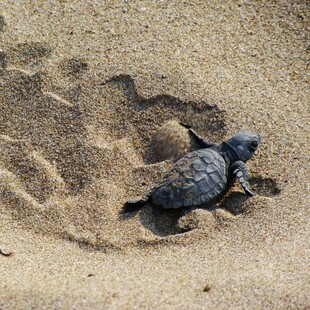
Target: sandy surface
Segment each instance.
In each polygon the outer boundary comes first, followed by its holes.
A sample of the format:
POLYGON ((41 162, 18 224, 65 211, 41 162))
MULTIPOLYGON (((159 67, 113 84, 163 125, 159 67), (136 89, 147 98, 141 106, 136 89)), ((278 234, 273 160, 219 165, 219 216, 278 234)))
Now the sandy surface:
POLYGON ((147 308, 152 309, 307 309, 310 305, 310 270, 309 145, 310 129, 309 97, 307 79, 309 9, 304 1, 259 2, 243 1, 222 1, 211 4, 204 1, 41 1, 0 1, 0 249, 11 256, 0 255, 0 309, 100 309, 104 308, 117 309, 147 308), (256 130, 264 138, 258 153, 248 164, 254 197, 247 199, 237 183, 226 198, 211 209, 197 209, 182 219, 177 211, 154 215, 149 205, 131 216, 120 215, 124 201, 146 193, 167 170, 173 162, 156 160, 152 146, 155 133, 163 123, 172 119, 191 124, 199 133, 216 142, 220 142, 240 129, 256 130), (179 235, 179 229, 187 225, 192 227, 191 231, 179 235))

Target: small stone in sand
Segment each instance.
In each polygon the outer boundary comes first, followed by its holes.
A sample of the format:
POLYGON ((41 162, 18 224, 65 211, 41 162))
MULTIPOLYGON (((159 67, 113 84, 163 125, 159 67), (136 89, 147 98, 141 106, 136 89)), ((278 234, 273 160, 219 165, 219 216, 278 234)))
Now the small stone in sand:
POLYGON ((209 285, 205 285, 205 288, 204 286, 203 292, 209 292, 211 288, 211 286, 209 285))
POLYGON ((4 253, 0 248, 0 253, 3 257, 4 256, 8 257, 13 255, 13 253, 12 252, 6 253, 4 253))

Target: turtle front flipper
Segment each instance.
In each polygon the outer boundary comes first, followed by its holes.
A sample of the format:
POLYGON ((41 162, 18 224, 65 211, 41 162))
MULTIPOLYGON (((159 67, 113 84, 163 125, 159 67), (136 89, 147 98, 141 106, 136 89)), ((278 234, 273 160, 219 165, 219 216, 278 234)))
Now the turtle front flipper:
POLYGON ((237 177, 244 190, 246 194, 250 196, 254 196, 254 195, 250 190, 248 186, 249 186, 248 179, 249 178, 248 175, 247 168, 244 162, 242 161, 237 161, 233 163, 230 169, 231 169, 233 176, 233 177, 237 177))
POLYGON ((181 123, 179 124, 186 128, 187 128, 191 136, 192 137, 194 138, 198 145, 202 148, 218 147, 217 146, 215 143, 209 142, 204 139, 195 132, 190 125, 186 125, 186 124, 181 123))
POLYGON ((150 196, 148 196, 146 197, 141 199, 131 200, 127 201, 124 205, 123 212, 126 213, 136 211, 141 208, 145 205, 151 201, 150 196))

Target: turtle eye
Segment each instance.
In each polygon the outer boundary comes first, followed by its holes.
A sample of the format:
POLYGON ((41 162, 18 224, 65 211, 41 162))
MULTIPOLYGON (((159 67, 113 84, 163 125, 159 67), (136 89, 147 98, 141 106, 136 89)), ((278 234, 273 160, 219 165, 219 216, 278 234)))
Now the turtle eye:
POLYGON ((249 149, 254 150, 256 150, 258 146, 258 142, 255 140, 253 141, 249 144, 249 149))

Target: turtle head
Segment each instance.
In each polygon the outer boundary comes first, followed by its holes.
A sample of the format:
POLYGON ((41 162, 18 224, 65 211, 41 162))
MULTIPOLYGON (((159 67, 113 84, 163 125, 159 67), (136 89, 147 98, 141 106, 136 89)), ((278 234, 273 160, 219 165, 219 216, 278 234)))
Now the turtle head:
POLYGON ((241 161, 245 162, 251 158, 254 154, 260 143, 261 139, 260 135, 258 133, 246 131, 239 131, 228 140, 222 143, 222 147, 223 151, 229 154, 233 161, 241 160, 241 161))

